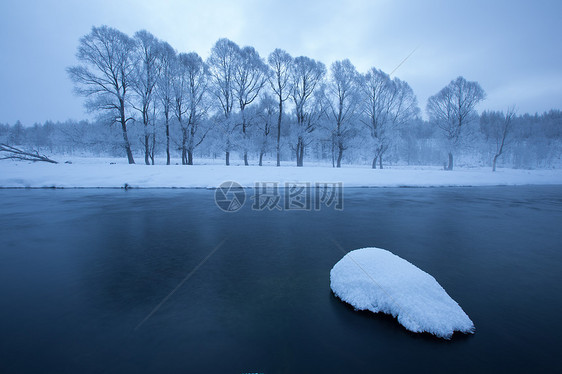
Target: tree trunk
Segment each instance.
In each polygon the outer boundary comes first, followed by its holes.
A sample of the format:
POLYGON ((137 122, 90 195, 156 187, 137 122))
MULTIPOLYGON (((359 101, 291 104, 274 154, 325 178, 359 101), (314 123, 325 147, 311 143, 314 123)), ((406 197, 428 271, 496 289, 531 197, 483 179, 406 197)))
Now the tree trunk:
POLYGON ((448 155, 448 163, 447 170, 451 171, 452 169, 453 171, 453 156, 452 152, 449 152, 448 155))
POLYGON ((494 173, 496 170, 496 165, 497 159, 499 156, 499 154, 496 154, 493 159, 493 163, 492 170, 494 173))
POLYGON ((262 166, 263 154, 265 153, 263 152, 264 151, 260 152, 259 159, 259 166, 262 166))
POLYGON ((331 146, 330 150, 331 154, 332 167, 335 168, 335 146, 333 138, 333 135, 332 137, 331 146))
POLYGON ((187 154, 187 165, 193 165, 193 151, 188 149, 187 154))
POLYGON ((146 165, 150 165, 149 157, 150 155, 150 149, 149 145, 150 137, 148 133, 148 130, 145 124, 144 148, 145 157, 145 163, 146 165))
POLYGON ((165 123, 166 131, 166 149, 167 161, 166 165, 170 165, 170 137, 169 122, 167 114, 166 117, 166 125, 165 123))
POLYGON ((379 154, 379 169, 383 169, 382 157, 382 153, 380 156, 379 154))
POLYGON ((297 167, 301 167, 303 166, 304 148, 304 143, 301 137, 300 139, 299 137, 296 149, 297 163, 297 167))
POLYGON ((227 151, 225 153, 226 166, 229 166, 230 164, 229 159, 230 153, 231 152, 227 151))
POLYGON ((122 127, 123 136, 124 142, 129 164, 134 164, 135 162, 132 153, 130 143, 128 138, 126 126, 125 109, 125 103, 123 99, 120 99, 120 109, 119 114, 121 118, 120 120, 122 127))
POLYGON ((153 128, 153 132, 151 136, 151 149, 150 153, 151 163, 153 165, 155 165, 155 155, 156 139, 156 135, 154 130, 153 128))
POLYGON ((300 137, 297 142, 296 149, 296 163, 297 167, 301 166, 300 163, 300 137))
POLYGON ((377 163, 378 155, 377 155, 373 158, 372 165, 372 169, 376 169, 377 167, 377 163))
POLYGON ((281 129, 282 113, 283 107, 281 98, 280 97, 279 106, 279 112, 277 128, 277 140, 276 159, 277 161, 276 166, 280 166, 280 145, 281 129))
POLYGON ((123 137, 125 144, 126 153, 128 158, 128 163, 131 164, 135 164, 130 145, 128 138, 127 132, 126 125, 123 121, 122 123, 122 127, 123 137))
POLYGON ((244 149, 244 155, 243 157, 245 166, 249 166, 247 152, 247 148, 246 150, 247 144, 247 140, 246 121, 244 107, 245 106, 241 106, 242 126, 243 139, 244 145, 243 143, 244 149))
POLYGON ((182 145, 181 149, 182 153, 182 165, 187 165, 187 146, 186 148, 187 141, 187 131, 186 129, 182 129, 182 145))
POLYGON ((341 168, 341 162, 343 154, 343 149, 340 147, 339 146, 338 153, 337 162, 337 166, 335 167, 340 168, 341 168))

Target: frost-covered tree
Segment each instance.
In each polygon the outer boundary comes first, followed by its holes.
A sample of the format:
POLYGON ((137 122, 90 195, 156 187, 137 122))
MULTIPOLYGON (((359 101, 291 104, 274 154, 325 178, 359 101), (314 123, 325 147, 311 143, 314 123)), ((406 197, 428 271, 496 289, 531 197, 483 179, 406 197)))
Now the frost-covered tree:
POLYGON ((230 154, 234 147, 233 141, 236 124, 233 111, 235 99, 234 92, 234 80, 235 70, 239 61, 240 49, 238 45, 229 39, 223 38, 217 41, 211 50, 207 63, 209 68, 211 79, 210 87, 216 103, 217 111, 220 115, 215 116, 218 133, 222 140, 226 166, 230 164, 230 154))
POLYGON ((145 163, 147 165, 154 164, 154 157, 156 137, 155 110, 156 103, 155 96, 156 91, 155 88, 162 70, 161 59, 161 44, 157 38, 145 30, 135 32, 134 39, 136 46, 135 52, 137 64, 134 73, 134 78, 132 86, 136 94, 136 100, 133 100, 133 107, 140 112, 144 130, 143 143, 145 163))
POLYGON ((487 111, 482 113, 480 117, 480 130, 485 136, 485 140, 487 143, 491 143, 494 149, 494 155, 492 159, 492 171, 496 171, 496 165, 498 158, 502 155, 512 139, 512 128, 515 111, 514 107, 510 107, 505 114, 503 112, 487 111))
POLYGON ((10 130, 9 133, 8 138, 8 142, 12 145, 19 146, 24 144, 25 142, 26 135, 25 133, 25 129, 21 121, 17 120, 16 122, 10 130))
POLYGON ((268 56, 268 62, 271 72, 269 76, 269 84, 277 99, 278 107, 276 153, 276 165, 280 167, 280 156, 281 130, 283 111, 283 104, 288 99, 292 89, 290 83, 291 73, 291 69, 293 62, 293 58, 285 51, 280 49, 276 49, 268 56))
POLYGON ((245 47, 240 50, 234 72, 233 81, 233 93, 238 104, 241 122, 242 140, 244 163, 248 167, 248 149, 250 137, 248 130, 249 122, 247 116, 246 109, 258 96, 267 81, 269 73, 268 67, 262 60, 257 51, 252 47, 245 47))
POLYGON ((258 131, 255 134, 255 138, 257 142, 257 148, 259 152, 259 166, 262 166, 263 162, 263 156, 272 148, 272 130, 275 124, 275 118, 277 114, 277 107, 278 103, 270 94, 264 94, 257 106, 255 118, 256 118, 258 131))
POLYGON ((112 124, 118 122, 121 126, 124 146, 129 163, 133 164, 134 160, 127 132, 127 124, 132 119, 128 114, 128 107, 129 91, 133 83, 135 62, 134 57, 135 43, 130 37, 116 29, 105 26, 92 28, 91 32, 80 39, 76 56, 81 64, 67 69, 68 74, 75 85, 75 93, 86 97, 86 107, 90 110, 108 114, 112 124))
POLYGON ((478 83, 473 81, 468 81, 462 77, 458 77, 452 81, 435 95, 428 99, 426 110, 431 121, 437 125, 441 130, 447 142, 448 148, 448 161, 447 170, 453 170, 453 152, 461 143, 463 131, 476 117, 476 113, 475 108, 478 103, 485 99, 486 95, 484 91, 478 83))
POLYGON ((362 121, 368 128, 371 136, 373 151, 374 154, 371 168, 376 169, 377 160, 380 168, 383 169, 383 157, 391 145, 397 135, 397 131, 399 127, 405 124, 418 114, 419 110, 417 104, 417 100, 411 88, 406 82, 402 81, 397 78, 391 79, 389 75, 380 70, 372 67, 363 77, 361 86, 363 93, 363 114, 362 121))
POLYGON ((182 164, 193 165, 193 155, 195 148, 199 146, 204 139, 207 132, 201 133, 201 127, 203 123, 203 119, 206 114, 208 105, 207 92, 209 76, 209 72, 207 66, 199 55, 194 52, 184 54, 180 54, 179 62, 180 66, 180 74, 184 75, 186 92, 185 93, 186 104, 185 113, 185 126, 181 126, 182 132, 182 164))
POLYGON ((327 85, 326 94, 326 115, 329 117, 331 138, 334 146, 337 150, 337 158, 336 167, 341 167, 341 162, 344 152, 349 146, 350 141, 354 138, 357 133, 356 123, 357 117, 357 110, 360 103, 360 93, 359 74, 351 62, 347 59, 342 61, 337 61, 332 64, 330 70, 331 71, 330 80, 327 85))
POLYGON ((296 127, 295 131, 296 143, 295 147, 297 167, 302 167, 304 158, 305 148, 312 141, 310 134, 315 130, 323 110, 322 105, 322 95, 318 94, 317 89, 321 84, 326 73, 326 69, 323 63, 304 56, 294 58, 293 65, 291 71, 291 85, 292 89, 291 94, 295 107, 296 121, 296 127))
POLYGON ((177 59, 177 55, 174 49, 166 42, 161 42, 159 59, 160 61, 160 73, 158 77, 156 88, 157 95, 163 117, 166 137, 166 164, 170 166, 170 117, 172 112, 174 91, 173 93, 173 82, 176 69, 177 59))
POLYGON ((172 108, 174 116, 181 130, 182 136, 181 151, 182 149, 182 164, 186 164, 187 157, 186 152, 186 146, 188 126, 188 117, 187 113, 189 109, 189 59, 187 53, 180 53, 178 56, 177 62, 174 67, 173 80, 172 82, 173 92, 172 108))

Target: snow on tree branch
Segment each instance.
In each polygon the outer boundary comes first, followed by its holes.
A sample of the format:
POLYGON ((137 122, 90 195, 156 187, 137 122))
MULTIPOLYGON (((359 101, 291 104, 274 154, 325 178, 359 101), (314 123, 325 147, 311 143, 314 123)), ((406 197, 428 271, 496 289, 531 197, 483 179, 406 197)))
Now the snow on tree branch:
POLYGON ((0 160, 10 159, 15 160, 22 160, 36 162, 42 161, 45 162, 57 164, 58 162, 50 159, 44 155, 40 155, 37 151, 25 151, 21 149, 2 143, 0 146, 0 160))

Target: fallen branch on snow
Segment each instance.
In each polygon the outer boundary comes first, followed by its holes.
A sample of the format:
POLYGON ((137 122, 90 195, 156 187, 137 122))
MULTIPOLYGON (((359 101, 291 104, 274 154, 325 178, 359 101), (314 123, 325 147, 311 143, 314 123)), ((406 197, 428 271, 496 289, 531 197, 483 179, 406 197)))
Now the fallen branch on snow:
POLYGON ((57 164, 58 162, 50 159, 47 157, 38 153, 38 151, 25 151, 15 147, 7 145, 2 143, 0 146, 0 160, 8 159, 17 160, 22 160, 36 162, 40 161, 52 163, 57 164))

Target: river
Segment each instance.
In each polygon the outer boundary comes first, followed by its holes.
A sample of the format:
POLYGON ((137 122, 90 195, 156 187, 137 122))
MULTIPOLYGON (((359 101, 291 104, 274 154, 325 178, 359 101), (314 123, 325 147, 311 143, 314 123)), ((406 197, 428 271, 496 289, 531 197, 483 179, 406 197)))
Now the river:
POLYGON ((238 212, 226 213, 216 206, 213 190, 0 190, 0 373, 201 373, 345 373, 362 373, 421 370, 427 372, 559 371, 559 353, 562 340, 562 187, 558 186, 522 186, 514 187, 430 188, 345 188, 343 211, 323 205, 320 210, 252 210, 250 189, 245 204, 238 212), (455 334, 450 341, 408 332, 391 317, 353 310, 332 295, 329 284, 329 270, 344 254, 338 247, 348 250, 372 246, 388 249, 432 275, 475 322, 475 335, 455 334))

